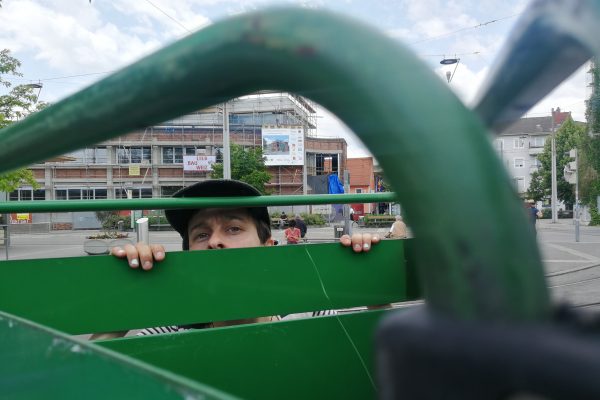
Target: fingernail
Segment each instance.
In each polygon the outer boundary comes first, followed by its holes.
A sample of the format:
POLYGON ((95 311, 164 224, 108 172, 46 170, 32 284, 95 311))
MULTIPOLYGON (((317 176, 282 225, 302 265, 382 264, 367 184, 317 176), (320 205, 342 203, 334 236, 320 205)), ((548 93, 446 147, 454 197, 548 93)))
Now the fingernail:
POLYGON ((132 259, 130 262, 130 266, 133 267, 138 267, 139 265, 139 263, 137 259, 132 259))
POLYGON ((145 263, 144 261, 143 268, 144 270, 148 270, 152 268, 152 263, 150 261, 146 261, 145 263))
POLYGON ((361 248, 362 247, 358 244, 357 244, 353 247, 357 250, 360 250, 361 248))
POLYGON ((363 247, 366 251, 367 250, 369 249, 370 245, 366 243, 363 245, 363 247))
POLYGON ((160 258, 164 257, 164 253, 162 252, 157 252, 156 254, 156 258, 160 258))

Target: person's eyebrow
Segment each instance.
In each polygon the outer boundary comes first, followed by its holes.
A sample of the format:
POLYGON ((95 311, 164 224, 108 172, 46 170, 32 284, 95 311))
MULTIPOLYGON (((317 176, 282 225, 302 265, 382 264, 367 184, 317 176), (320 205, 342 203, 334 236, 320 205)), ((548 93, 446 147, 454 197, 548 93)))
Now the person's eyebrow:
POLYGON ((246 213, 239 211, 241 212, 229 212, 221 214, 214 215, 210 214, 189 227, 189 233, 197 229, 207 228, 210 226, 206 223, 206 219, 215 217, 220 218, 228 222, 235 220, 244 221, 250 218, 246 213))

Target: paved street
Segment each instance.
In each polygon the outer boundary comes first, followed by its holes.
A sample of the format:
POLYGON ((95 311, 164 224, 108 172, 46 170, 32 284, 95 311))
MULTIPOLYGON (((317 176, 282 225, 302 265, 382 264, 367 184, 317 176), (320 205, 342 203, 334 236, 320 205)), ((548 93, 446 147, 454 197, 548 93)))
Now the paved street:
MULTIPOLYGON (((593 309, 600 308, 600 227, 580 227, 580 242, 575 242, 574 226, 571 220, 561 220, 556 224, 552 224, 547 220, 539 220, 538 225, 538 241, 553 297, 558 300, 566 300, 577 306, 593 309)), ((9 249, 9 260, 21 259, 86 256, 83 250, 83 244, 85 237, 98 232, 92 231, 59 231, 49 234, 12 234, 12 244, 9 249)), ((170 231, 165 232, 150 232, 151 242, 164 244, 168 252, 181 249, 181 241, 177 233, 170 231)), ((315 242, 333 241, 333 226, 322 228, 309 228, 309 241, 315 242)), ((385 234, 386 229, 355 229, 355 231, 385 234)), ((283 231, 274 229, 274 238, 283 243, 283 231)), ((0 260, 5 259, 5 248, 0 245, 0 260)), ((135 238, 135 232, 129 235, 135 238)))

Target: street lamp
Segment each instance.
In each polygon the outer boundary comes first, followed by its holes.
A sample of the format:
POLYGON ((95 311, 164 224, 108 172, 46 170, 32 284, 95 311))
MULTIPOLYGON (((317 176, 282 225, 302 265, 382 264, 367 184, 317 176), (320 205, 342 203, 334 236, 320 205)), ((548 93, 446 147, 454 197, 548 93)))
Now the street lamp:
POLYGON ((35 89, 39 89, 37 95, 35 99, 35 103, 37 103, 40 94, 43 86, 44 85, 40 82, 36 83, 32 83, 23 85, 23 87, 35 89))
POLYGON ((457 68, 459 63, 460 63, 460 58, 445 58, 440 61, 440 64, 445 65, 451 65, 456 64, 454 70, 451 72, 450 70, 446 71, 446 77, 449 84, 452 80, 457 68))

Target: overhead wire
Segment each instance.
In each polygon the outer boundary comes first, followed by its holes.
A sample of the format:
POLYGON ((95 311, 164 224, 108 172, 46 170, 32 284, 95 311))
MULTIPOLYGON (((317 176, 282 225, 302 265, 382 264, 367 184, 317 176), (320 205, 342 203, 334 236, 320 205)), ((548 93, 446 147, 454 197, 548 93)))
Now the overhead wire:
POLYGON ((155 8, 159 11, 177 24, 189 33, 192 33, 192 31, 186 27, 180 22, 176 19, 167 13, 159 7, 149 0, 146 0, 146 2, 153 6, 155 8))
POLYGON ((517 13, 512 15, 488 21, 472 26, 462 28, 452 31, 448 32, 428 38, 413 42, 410 44, 418 44, 435 40, 452 35, 465 31, 484 27, 494 23, 502 21, 508 19, 513 18, 522 14, 523 13, 517 13))

